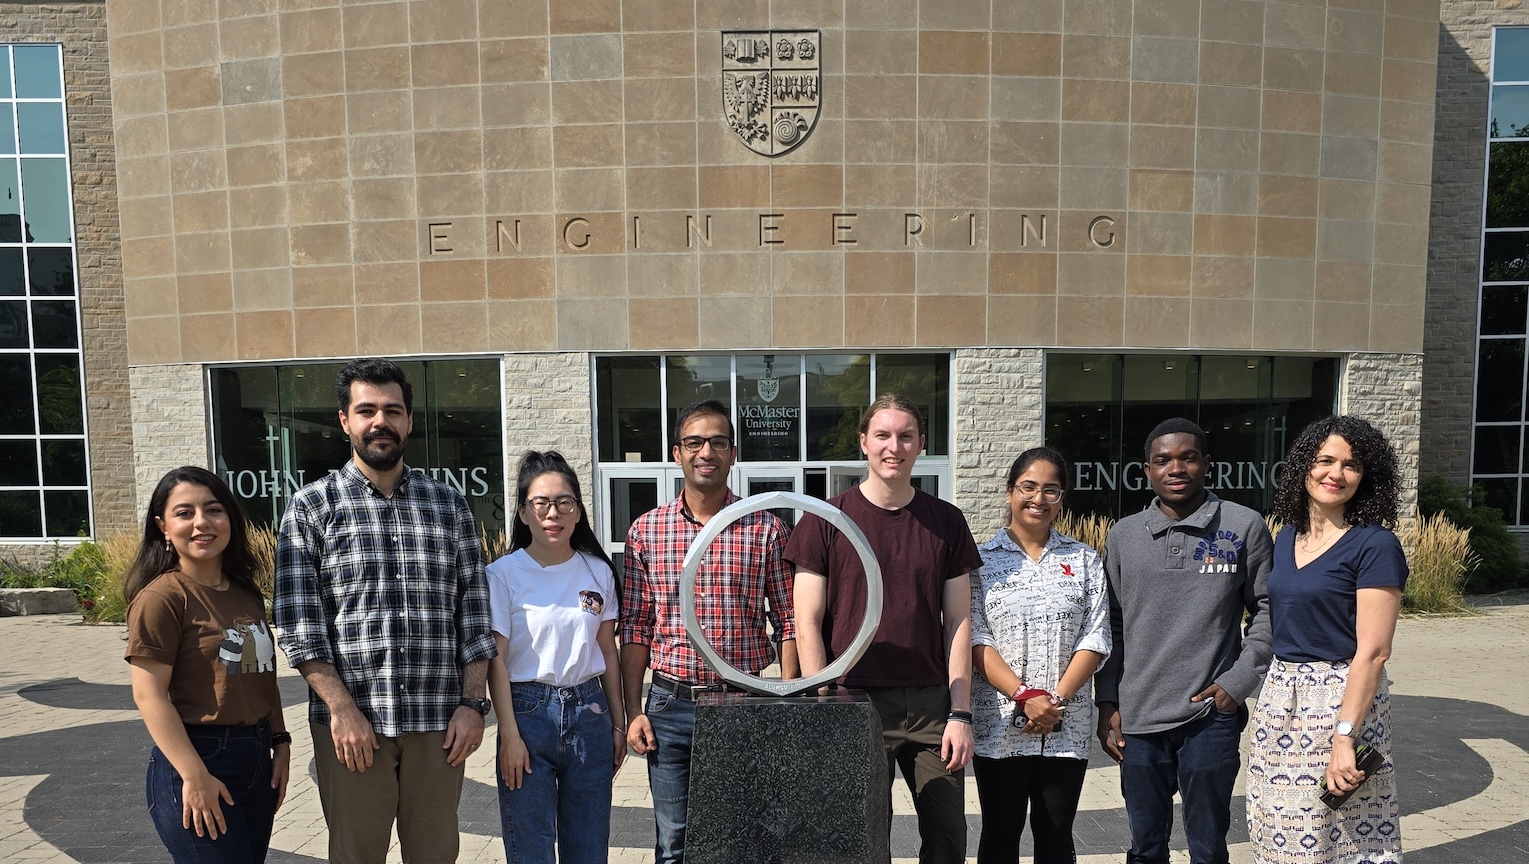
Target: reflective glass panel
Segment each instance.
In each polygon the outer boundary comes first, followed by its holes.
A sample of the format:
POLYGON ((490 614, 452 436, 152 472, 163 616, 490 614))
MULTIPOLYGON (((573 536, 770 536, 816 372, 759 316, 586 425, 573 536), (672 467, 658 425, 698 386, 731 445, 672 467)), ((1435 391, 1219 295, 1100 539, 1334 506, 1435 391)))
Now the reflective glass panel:
POLYGON ((55 45, 13 45, 12 49, 15 74, 15 94, 17 98, 61 98, 63 94, 60 60, 60 48, 55 45))
POLYGON ((665 444, 661 403, 660 359, 654 356, 599 357, 596 362, 596 407, 598 428, 599 458, 601 462, 659 462, 669 460, 669 449, 665 444))
POLYGON ((30 290, 34 296, 73 296, 75 292, 72 250, 66 248, 30 248, 27 253, 30 290))
POLYGON ((1506 421, 1521 421, 1525 355, 1523 339, 1481 339, 1477 369, 1477 400, 1476 421, 1481 422, 1506 421))
POLYGON ((1480 326, 1482 335, 1520 335, 1525 333, 1526 322, 1529 318, 1529 286, 1517 285, 1513 286, 1485 286, 1482 290, 1482 302, 1480 326))
POLYGON ((713 400, 720 402, 728 411, 732 412, 731 381, 731 359, 724 355, 694 355, 690 356, 670 356, 666 358, 667 376, 668 421, 671 439, 679 433, 675 425, 679 412, 685 407, 698 401, 713 400))
POLYGON ((0 45, 0 98, 8 98, 12 96, 11 79, 11 54, 9 46, 0 45))
POLYGON ((1485 491, 1485 504, 1502 511, 1506 520, 1511 524, 1515 516, 1519 511, 1519 478, 1483 478, 1476 481, 1485 491))
POLYGON ((29 355, 24 354, 0 354, 0 434, 15 435, 36 435, 33 411, 32 372, 29 355))
POLYGON ((22 300, 0 301, 0 348, 29 348, 26 301, 22 300))
POLYGON ((47 513, 47 535, 55 537, 89 536, 89 492, 84 490, 46 490, 43 495, 47 513))
MULTIPOLYGON (((0 296, 19 296, 25 293, 25 277, 22 263, 23 259, 23 250, 18 247, 0 247, 0 296)), ((0 228, 4 225, 4 217, 0 215, 0 228)))
MULTIPOLYGON (((1518 228, 1529 227, 1529 141, 1508 142, 1497 142, 1490 145, 1490 168, 1488 174, 1486 198, 1486 228, 1518 228)), ((1529 94, 1529 86, 1524 91, 1529 94)))
POLYGON ((38 484, 37 456, 35 439, 0 439, 0 486, 34 486, 38 484))
POLYGON ((463 495, 479 524, 503 527, 506 523, 506 500, 500 370, 498 360, 433 360, 424 364, 425 393, 416 393, 417 404, 424 396, 423 407, 426 422, 415 428, 427 434, 425 461, 431 474, 463 495))
POLYGON ((14 125, 15 115, 15 108, 13 103, 2 103, 0 107, 0 154, 14 155, 16 151, 16 134, 14 125))
MULTIPOLYGON (((1054 354, 1046 358, 1046 444, 1060 451, 1069 461, 1073 470, 1072 491, 1067 497, 1068 508, 1075 511, 1114 514, 1118 512, 1119 462, 1122 450, 1121 431, 1121 375, 1119 355, 1076 355, 1054 354)), ((1140 481, 1139 448, 1136 455, 1129 458, 1139 466, 1131 472, 1140 481)), ((1015 457, 1021 451, 1016 442, 1015 457)))
POLYGON ((27 230, 32 241, 42 243, 69 243, 73 240, 67 166, 62 158, 22 158, 21 163, 21 175, 27 230))
POLYGON ((1488 282, 1529 280, 1529 232, 1488 232, 1484 239, 1482 280, 1488 282))
POLYGON ((926 453, 932 456, 949 456, 951 435, 949 430, 950 358, 945 354, 877 354, 876 359, 876 396, 890 392, 899 393, 910 399, 924 414, 927 434, 926 453))
POLYGON ((64 124, 63 104, 58 102, 18 103, 16 107, 21 152, 25 154, 52 154, 61 155, 67 152, 64 124))
POLYGON ((86 455, 85 442, 81 440, 44 439, 41 443, 43 478, 44 485, 61 486, 83 486, 87 484, 86 455))
POLYGON ((1529 28, 1503 27, 1495 30, 1496 40, 1494 48, 1491 75, 1492 79, 1497 82, 1508 81, 1529 81, 1529 28))
POLYGON ((1529 137, 1529 86, 1493 86, 1492 91, 1492 102, 1489 135, 1492 139, 1529 137))
POLYGON ((41 537, 41 501, 38 491, 0 491, 0 536, 9 537, 41 537))
POLYGON ((858 429, 861 416, 872 400, 870 393, 871 356, 867 355, 847 354, 807 355, 805 359, 807 400, 807 460, 863 460, 858 441, 858 429))
POLYGON ((71 300, 32 301, 33 346, 39 348, 64 349, 79 347, 75 313, 75 303, 71 300))
POLYGON ((737 379, 739 457, 740 461, 796 461, 801 457, 802 399, 800 369, 801 355, 793 354, 768 355, 741 355, 736 358, 737 379))
POLYGON ((1521 426, 1476 426, 1473 471, 1478 474, 1505 474, 1518 473, 1521 426))
MULTIPOLYGON (((21 201, 21 190, 18 171, 18 161, 13 158, 0 158, 0 188, 4 189, 0 197, 0 242, 18 243, 23 241, 23 227, 20 213, 21 201)), ((27 235, 28 240, 33 239, 27 235)))
POLYGON ((84 430, 78 354, 36 354, 35 361, 39 411, 39 431, 43 434, 81 434, 84 430))

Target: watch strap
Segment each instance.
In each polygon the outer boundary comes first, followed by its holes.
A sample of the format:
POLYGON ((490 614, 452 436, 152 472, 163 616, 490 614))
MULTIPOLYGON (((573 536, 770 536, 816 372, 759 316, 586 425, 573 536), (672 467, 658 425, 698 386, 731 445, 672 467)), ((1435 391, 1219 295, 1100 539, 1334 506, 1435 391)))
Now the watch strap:
POLYGON ((489 713, 491 702, 486 699, 475 699, 463 696, 459 700, 459 706, 473 709, 485 716, 489 713))

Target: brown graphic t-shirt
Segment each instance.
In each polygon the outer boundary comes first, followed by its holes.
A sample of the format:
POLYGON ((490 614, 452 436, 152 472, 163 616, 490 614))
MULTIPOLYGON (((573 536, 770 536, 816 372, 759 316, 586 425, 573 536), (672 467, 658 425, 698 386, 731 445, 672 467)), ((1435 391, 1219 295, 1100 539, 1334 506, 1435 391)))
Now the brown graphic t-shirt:
POLYGON ((263 601, 248 592, 233 586, 221 591, 200 584, 174 570, 152 581, 135 597, 127 612, 128 640, 125 658, 145 658, 172 666, 169 696, 183 722, 195 725, 249 725, 270 719, 273 731, 284 731, 276 679, 274 637, 264 617, 263 601))

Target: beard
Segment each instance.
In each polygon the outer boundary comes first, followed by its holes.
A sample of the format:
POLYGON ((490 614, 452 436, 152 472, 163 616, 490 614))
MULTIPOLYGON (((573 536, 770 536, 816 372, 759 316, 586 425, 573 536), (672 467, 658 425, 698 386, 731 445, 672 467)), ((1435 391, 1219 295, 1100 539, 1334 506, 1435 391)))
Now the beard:
POLYGON ((354 450, 364 463, 375 470, 388 471, 397 466, 402 458, 408 438, 388 432, 375 432, 362 437, 351 435, 351 442, 354 450))

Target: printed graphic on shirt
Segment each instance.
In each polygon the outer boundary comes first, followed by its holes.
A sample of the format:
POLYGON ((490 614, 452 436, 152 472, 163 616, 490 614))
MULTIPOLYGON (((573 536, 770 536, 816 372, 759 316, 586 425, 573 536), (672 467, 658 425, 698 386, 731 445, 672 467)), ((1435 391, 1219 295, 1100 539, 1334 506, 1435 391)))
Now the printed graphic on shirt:
POLYGON ((604 601, 602 596, 599 592, 590 590, 584 590, 579 592, 580 602, 580 608, 585 612, 591 614, 598 615, 603 611, 604 601))
POLYGON ((219 658, 229 675, 274 672, 274 643, 268 626, 263 620, 251 623, 241 623, 232 628, 226 628, 224 639, 220 647, 219 658))
POLYGON ((1239 535, 1232 531, 1222 530, 1217 532, 1214 537, 1201 539, 1193 555, 1194 560, 1201 563, 1199 573, 1239 573, 1238 563, 1244 542, 1239 535))

